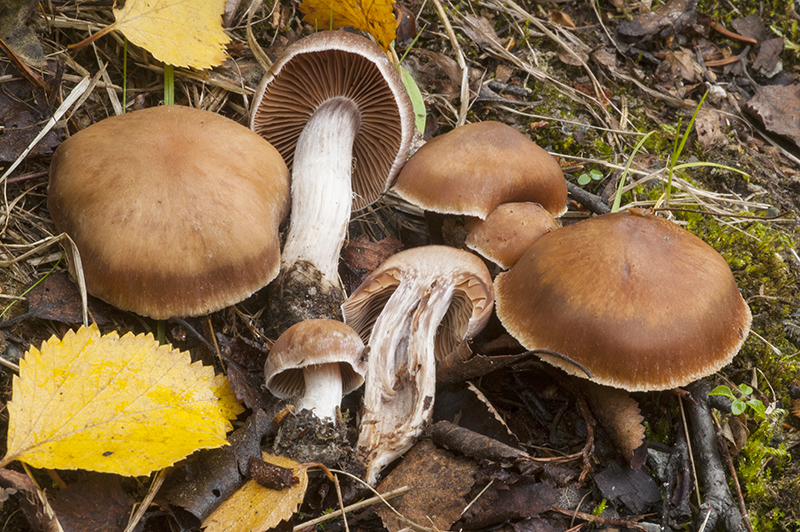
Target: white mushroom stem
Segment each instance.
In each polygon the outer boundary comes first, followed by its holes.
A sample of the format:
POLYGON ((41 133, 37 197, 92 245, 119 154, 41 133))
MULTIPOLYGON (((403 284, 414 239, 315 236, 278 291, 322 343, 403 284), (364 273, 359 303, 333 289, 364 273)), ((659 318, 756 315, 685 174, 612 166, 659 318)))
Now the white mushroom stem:
POLYGON ((377 475, 385 466, 408 450, 431 419, 436 385, 435 339, 438 326, 447 312, 453 296, 454 282, 432 276, 412 275, 403 280, 387 301, 385 308, 375 322, 369 342, 370 351, 365 386, 364 409, 358 443, 359 450, 364 456, 367 467, 367 481, 373 485, 377 483, 377 475))
POLYGON ((338 260, 351 210, 352 201, 351 178, 353 142, 361 121, 357 105, 347 98, 337 97, 324 102, 312 115, 299 137, 295 151, 292 178, 292 199, 291 222, 281 261, 281 270, 286 271, 301 259, 310 262, 321 272, 322 278, 332 286, 338 286, 338 260))
POLYGON ((340 406, 343 393, 341 372, 339 363, 328 363, 324 364, 307 366, 303 368, 303 376, 305 380, 305 394, 298 399, 296 406, 298 410, 308 409, 313 411, 318 418, 331 420, 335 419, 336 407, 340 406))

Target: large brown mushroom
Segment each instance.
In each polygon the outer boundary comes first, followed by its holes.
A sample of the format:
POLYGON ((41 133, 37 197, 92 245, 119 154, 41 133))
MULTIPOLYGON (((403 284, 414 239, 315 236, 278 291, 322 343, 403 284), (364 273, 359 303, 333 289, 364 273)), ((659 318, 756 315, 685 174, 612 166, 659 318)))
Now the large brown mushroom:
POLYGON ((500 204, 511 202, 537 202, 556 217, 562 215, 567 209, 567 193, 566 182, 558 162, 548 153, 514 128, 499 122, 487 121, 462 126, 431 140, 416 152, 402 169, 393 190, 401 198, 426 210, 442 214, 468 215, 483 219, 500 204))
POLYGON ((511 269, 496 278, 497 315, 510 334, 529 350, 548 350, 567 357, 562 358, 546 353, 539 355, 546 361, 574 375, 586 377, 585 367, 597 383, 633 391, 663 390, 682 386, 718 370, 730 362, 750 332, 751 312, 739 292, 730 269, 722 256, 696 236, 672 223, 645 211, 636 210, 600 216, 548 233, 534 243, 511 269))
POLYGON ((345 319, 362 337, 370 348, 365 385, 364 406, 357 449, 367 464, 367 480, 374 485, 380 471, 393 460, 409 449, 431 418, 436 384, 436 361, 453 351, 462 341, 475 335, 485 326, 493 307, 493 293, 490 274, 482 261, 472 253, 443 246, 426 246, 400 252, 389 258, 371 274, 343 305, 345 319))
POLYGON ((363 37, 340 31, 327 31, 311 35, 293 44, 272 67, 260 85, 252 109, 251 128, 276 146, 292 170, 292 202, 291 223, 283 251, 280 275, 273 285, 271 320, 279 331, 303 319, 339 316, 339 307, 345 298, 337 274, 339 256, 351 210, 362 208, 372 203, 390 187, 406 158, 415 126, 413 109, 397 69, 377 45, 363 37))
POLYGON ((245 127, 218 114, 180 106, 167 106, 142 110, 104 120, 81 131, 64 141, 55 152, 50 172, 48 206, 57 229, 70 235, 80 252, 88 292, 117 307, 155 318, 203 315, 241 301, 273 279, 278 271, 279 247, 278 226, 288 212, 289 176, 287 167, 276 150, 268 142, 245 127))

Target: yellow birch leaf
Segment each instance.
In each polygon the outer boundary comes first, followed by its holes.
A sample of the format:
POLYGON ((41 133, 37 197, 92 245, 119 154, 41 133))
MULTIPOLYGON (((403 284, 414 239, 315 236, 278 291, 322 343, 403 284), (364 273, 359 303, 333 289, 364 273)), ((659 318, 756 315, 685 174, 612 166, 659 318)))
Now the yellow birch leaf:
POLYGON ((228 423, 215 393, 224 389, 212 369, 191 361, 189 354, 167 346, 159 346, 152 335, 125 334, 121 339, 115 331, 102 337, 96 326, 68 332, 62 341, 55 337, 42 344, 41 350, 32 347, 20 362, 19 376, 14 378, 12 400, 9 404, 8 454, 0 462, 0 468, 13 460, 20 460, 38 468, 83 469, 133 476, 145 475, 168 466, 197 450, 225 446, 228 423))
POLYGON ((113 10, 116 22, 108 28, 120 31, 132 42, 148 51, 157 59, 170 65, 203 69, 219 65, 225 60, 225 45, 231 40, 222 27, 222 15, 226 0, 126 0, 124 7, 113 10))
POLYGON ((254 480, 250 480, 217 508, 206 518, 201 526, 207 532, 245 532, 266 530, 274 527, 283 520, 287 519, 293 515, 304 498, 308 483, 307 469, 291 459, 262 452, 263 461, 294 470, 294 476, 300 482, 282 490, 274 490, 262 486, 254 480))
MULTIPOLYGON (((232 419, 236 417, 245 410, 237 398, 228 378, 224 374, 215 375, 212 385, 214 393, 219 400, 219 405, 223 415, 227 419, 232 419)), ((228 430, 233 429, 232 425, 228 424, 228 430)))
POLYGON ((370 33, 384 50, 388 50, 391 43, 395 38, 397 24, 393 11, 394 0, 303 0, 298 8, 304 15, 303 21, 314 26, 319 30, 336 29, 347 26, 370 33))

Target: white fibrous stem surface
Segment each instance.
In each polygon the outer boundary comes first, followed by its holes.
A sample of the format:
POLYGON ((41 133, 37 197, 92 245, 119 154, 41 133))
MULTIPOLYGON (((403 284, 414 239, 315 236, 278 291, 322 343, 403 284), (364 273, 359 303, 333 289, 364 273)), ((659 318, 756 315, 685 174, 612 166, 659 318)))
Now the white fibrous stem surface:
POLYGON ((281 258, 281 270, 286 271, 298 260, 310 261, 322 274, 322 278, 334 286, 338 286, 338 260, 351 210, 352 201, 351 178, 353 143, 361 122, 359 110, 354 102, 346 98, 338 97, 324 102, 312 115, 299 137, 295 151, 292 178, 292 204, 290 228, 281 258))
POLYGON ((369 342, 370 353, 365 385, 364 407, 358 443, 358 448, 367 466, 367 481, 375 486, 379 473, 385 466, 408 450, 431 419, 436 385, 435 340, 438 326, 448 310, 453 294, 453 281, 412 274, 406 276, 390 297, 373 327, 369 342))
POLYGON ((340 406, 343 394, 342 379, 339 362, 322 364, 303 367, 303 374, 305 381, 305 394, 297 400, 297 411, 305 409, 312 410, 317 417, 321 419, 334 420, 336 408, 340 406))

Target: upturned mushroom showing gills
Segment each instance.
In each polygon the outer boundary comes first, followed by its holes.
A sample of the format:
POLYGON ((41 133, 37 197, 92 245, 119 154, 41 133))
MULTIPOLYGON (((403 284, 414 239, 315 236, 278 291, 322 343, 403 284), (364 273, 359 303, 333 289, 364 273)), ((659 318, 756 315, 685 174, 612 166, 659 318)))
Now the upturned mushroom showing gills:
POLYGON ((372 203, 390 187, 406 158, 415 126, 412 105, 396 68, 378 46, 365 38, 340 31, 325 31, 303 38, 288 48, 285 55, 274 63, 259 87, 252 109, 251 128, 276 146, 292 170, 292 204, 289 229, 282 255, 281 272, 271 288, 270 318, 279 332, 296 322, 311 318, 339 317, 341 304, 345 297, 338 279, 338 260, 351 210, 358 210, 372 203))
POLYGON ((297 323, 285 331, 276 341, 271 349, 265 365, 266 387, 276 396, 286 399, 296 398, 298 410, 309 409, 320 419, 334 420, 336 408, 340 406, 342 397, 360 387, 363 382, 366 368, 365 346, 359 335, 350 327, 339 321, 328 319, 313 319, 297 323))
POLYGON ((492 311, 493 293, 490 274, 482 261, 471 253, 444 246, 426 246, 400 252, 392 256, 368 276, 343 305, 345 321, 358 332, 370 348, 365 385, 363 412, 357 449, 366 462, 368 482, 374 485, 381 469, 409 449, 431 418, 436 384, 436 360, 454 350, 462 341, 475 335, 484 327, 492 311))
POLYGON ((426 210, 442 214, 467 215, 483 219, 500 204, 512 202, 537 202, 554 216, 561 216, 567 210, 567 191, 566 182, 558 162, 548 153, 514 128, 498 122, 487 121, 462 126, 432 139, 415 153, 401 171, 393 191, 405 200, 426 210))
POLYGON ((289 172, 279 153, 264 139, 238 123, 214 113, 175 105, 141 110, 100 121, 65 140, 55 152, 50 170, 48 208, 58 231, 68 233, 79 249, 88 292, 119 308, 158 319, 206 314, 239 302, 270 282, 278 273, 280 250, 278 226, 289 211, 289 172))
POLYGON ((737 287, 730 268, 723 257, 695 235, 662 218, 640 209, 592 218, 546 234, 534 243, 511 269, 496 278, 497 315, 509 333, 529 350, 549 350, 567 358, 561 358, 545 353, 539 355, 546 361, 574 375, 586 377, 583 365, 597 383, 632 391, 664 390, 682 386, 713 373, 729 363, 742 345, 750 330, 751 314, 737 287))

